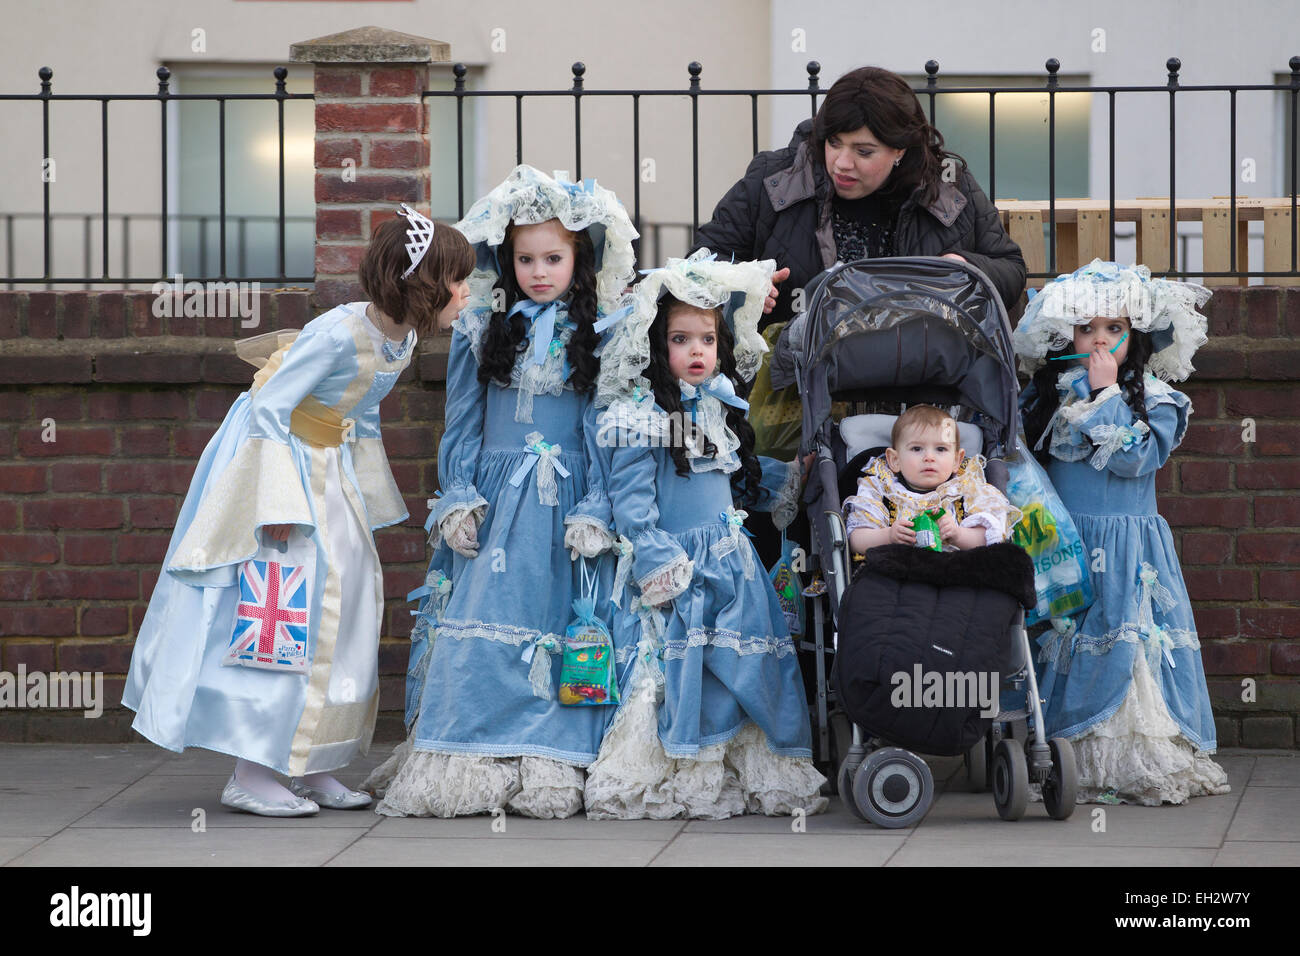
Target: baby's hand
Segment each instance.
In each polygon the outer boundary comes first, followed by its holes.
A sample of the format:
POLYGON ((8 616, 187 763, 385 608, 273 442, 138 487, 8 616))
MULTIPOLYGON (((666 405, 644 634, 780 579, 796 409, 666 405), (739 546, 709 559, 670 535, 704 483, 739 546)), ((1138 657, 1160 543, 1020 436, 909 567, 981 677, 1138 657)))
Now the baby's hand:
POLYGON ((941 540, 945 544, 952 543, 956 537, 960 529, 958 525, 950 512, 945 510, 938 522, 938 528, 941 540))
POLYGON ((900 544, 915 545, 916 541, 916 535, 910 520, 904 520, 900 518, 891 525, 890 530, 890 543, 900 544))

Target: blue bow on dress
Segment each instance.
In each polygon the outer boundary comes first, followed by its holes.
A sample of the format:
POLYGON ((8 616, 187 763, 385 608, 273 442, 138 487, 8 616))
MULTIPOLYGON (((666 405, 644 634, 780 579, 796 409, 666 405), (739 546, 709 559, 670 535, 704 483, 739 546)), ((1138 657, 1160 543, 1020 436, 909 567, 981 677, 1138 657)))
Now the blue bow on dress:
POLYGON ((532 346, 532 354, 529 360, 531 364, 543 365, 554 340, 557 317, 557 300, 547 303, 539 303, 523 298, 513 306, 507 317, 521 313, 531 322, 532 346))
POLYGON ((697 386, 680 383, 682 405, 691 409, 692 419, 694 419, 696 402, 700 393, 706 393, 716 398, 722 403, 746 412, 750 404, 736 395, 733 382, 726 375, 716 375, 697 386))

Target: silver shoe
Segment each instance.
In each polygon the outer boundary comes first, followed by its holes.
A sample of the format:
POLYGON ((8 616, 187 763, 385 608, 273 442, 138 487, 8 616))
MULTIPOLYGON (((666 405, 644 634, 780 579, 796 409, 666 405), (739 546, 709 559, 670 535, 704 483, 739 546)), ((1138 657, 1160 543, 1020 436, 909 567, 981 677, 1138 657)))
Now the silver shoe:
POLYGON ((240 785, 233 773, 222 792, 220 803, 226 807, 258 815, 273 817, 297 817, 315 815, 320 808, 313 800, 296 797, 289 801, 272 802, 253 794, 240 785))
POLYGON ((289 789, 297 795, 315 802, 322 808, 340 810, 353 810, 368 807, 372 801, 371 796, 365 792, 350 790, 345 794, 336 794, 309 786, 299 779, 295 778, 289 782, 289 789))

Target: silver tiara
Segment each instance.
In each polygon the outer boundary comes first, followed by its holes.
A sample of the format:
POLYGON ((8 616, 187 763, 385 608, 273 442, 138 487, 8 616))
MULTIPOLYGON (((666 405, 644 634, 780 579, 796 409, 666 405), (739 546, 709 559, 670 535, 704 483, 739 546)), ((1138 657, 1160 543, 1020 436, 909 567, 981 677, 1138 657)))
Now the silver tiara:
POLYGON ((406 248, 411 264, 402 275, 403 280, 408 278, 418 266, 430 247, 435 228, 435 223, 405 203, 400 203, 399 212, 408 220, 410 227, 407 231, 408 240, 406 244, 406 248))

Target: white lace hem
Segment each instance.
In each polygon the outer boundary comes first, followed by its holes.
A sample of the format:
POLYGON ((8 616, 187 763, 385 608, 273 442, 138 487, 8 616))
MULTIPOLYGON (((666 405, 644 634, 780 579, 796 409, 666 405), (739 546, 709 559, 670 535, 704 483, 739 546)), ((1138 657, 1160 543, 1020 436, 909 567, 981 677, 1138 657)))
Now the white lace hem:
POLYGON ((1121 801, 1151 806, 1185 803, 1190 797, 1226 793, 1230 790, 1225 771, 1204 751, 1197 750, 1180 732, 1168 711, 1143 654, 1135 657, 1133 680, 1120 708, 1109 718, 1073 740, 1079 775, 1078 802, 1091 802, 1110 789, 1121 801))
POLYGON ((658 739, 654 680, 642 673, 606 735, 596 762, 589 769, 586 794, 587 815, 593 819, 722 819, 742 814, 789 815, 798 810, 808 814, 824 812, 829 801, 819 793, 824 780, 808 758, 781 757, 770 750, 764 733, 751 722, 729 741, 702 749, 696 758, 671 758, 658 739))
POLYGON ((713 646, 731 650, 739 655, 762 654, 775 654, 779 659, 795 652, 793 641, 789 637, 761 636, 746 636, 737 631, 717 628, 690 628, 685 639, 671 639, 665 641, 663 656, 665 660, 684 659, 691 647, 713 646))
POLYGON ((490 813, 497 809, 542 819, 570 817, 582 809, 583 778, 582 769, 541 756, 496 757, 414 751, 411 736, 363 782, 362 788, 382 795, 375 812, 387 816, 451 817, 490 813))

